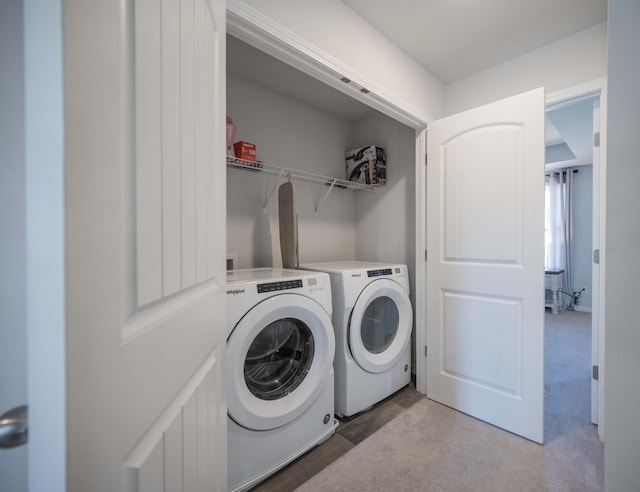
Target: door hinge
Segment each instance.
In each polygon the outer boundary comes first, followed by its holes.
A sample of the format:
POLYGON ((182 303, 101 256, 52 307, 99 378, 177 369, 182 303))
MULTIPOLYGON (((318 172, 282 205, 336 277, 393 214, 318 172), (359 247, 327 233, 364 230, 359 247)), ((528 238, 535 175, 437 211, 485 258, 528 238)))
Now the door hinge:
POLYGON ((594 135, 594 147, 600 147, 600 132, 595 132, 594 135))
POLYGON ((597 381, 599 378, 599 367, 596 365, 595 364, 592 368, 592 378, 597 381))
POLYGON ((425 166, 427 166, 428 162, 428 155, 429 154, 425 153, 425 166))
POLYGON ((425 345, 424 348, 424 356, 427 357, 427 345, 425 345))
POLYGON ((599 249, 594 249, 593 252, 593 263, 595 264, 599 264, 600 262, 600 253, 599 249))
POLYGON ((424 255, 425 259, 425 263, 427 261, 428 257, 427 251, 426 249, 424 255))

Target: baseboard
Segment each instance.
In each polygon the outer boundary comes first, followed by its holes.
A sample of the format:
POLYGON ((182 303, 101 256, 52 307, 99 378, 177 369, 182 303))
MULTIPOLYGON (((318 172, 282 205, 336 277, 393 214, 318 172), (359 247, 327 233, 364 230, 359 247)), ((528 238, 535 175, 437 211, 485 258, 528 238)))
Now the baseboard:
POLYGON ((591 313, 592 311, 592 307, 590 306, 588 306, 574 305, 573 308, 574 311, 581 312, 586 312, 591 313))

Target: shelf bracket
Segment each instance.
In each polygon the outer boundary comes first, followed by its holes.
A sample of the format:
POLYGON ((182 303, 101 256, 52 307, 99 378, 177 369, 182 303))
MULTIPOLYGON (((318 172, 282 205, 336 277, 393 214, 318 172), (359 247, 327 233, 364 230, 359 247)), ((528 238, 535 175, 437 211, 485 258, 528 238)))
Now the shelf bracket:
POLYGON ((278 186, 278 184, 284 172, 284 168, 282 168, 279 173, 276 179, 275 180, 273 187, 269 192, 265 201, 263 205, 263 213, 266 214, 268 213, 267 206, 276 190, 278 186))
POLYGON ((335 178, 331 180, 331 183, 328 190, 327 190, 319 204, 315 209, 315 213, 318 213, 320 209, 326 200, 328 196, 332 190, 337 181, 337 179, 335 178))

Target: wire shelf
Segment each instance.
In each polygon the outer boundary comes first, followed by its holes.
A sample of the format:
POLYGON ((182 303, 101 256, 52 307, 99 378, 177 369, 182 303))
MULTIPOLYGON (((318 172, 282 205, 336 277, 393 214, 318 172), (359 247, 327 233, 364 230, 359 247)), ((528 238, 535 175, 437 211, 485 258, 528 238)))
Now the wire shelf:
POLYGON ((236 158, 227 158, 227 167, 237 169, 242 169, 254 172, 262 172, 274 175, 288 179, 294 179, 328 185, 332 188, 369 191, 376 191, 374 186, 326 176, 304 171, 277 166, 264 163, 257 161, 252 161, 236 158))

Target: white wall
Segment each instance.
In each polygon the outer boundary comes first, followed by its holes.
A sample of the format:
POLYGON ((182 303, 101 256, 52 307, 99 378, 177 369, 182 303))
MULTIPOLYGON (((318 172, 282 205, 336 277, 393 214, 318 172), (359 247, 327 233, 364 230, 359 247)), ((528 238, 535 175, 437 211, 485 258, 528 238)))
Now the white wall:
POLYGON ((640 372, 640 325, 638 318, 640 263, 638 256, 640 251, 640 195, 637 190, 640 179, 640 141, 638 137, 640 130, 640 67, 637 50, 640 46, 640 3, 636 0, 609 0, 608 27, 608 117, 606 217, 607 223, 605 320, 606 326, 605 351, 606 360, 605 373, 606 386, 605 403, 605 489, 610 492, 637 490, 640 483, 640 427, 637 420, 640 415, 640 387, 637 382, 640 372))
POLYGON ((449 115, 501 99, 542 86, 546 89, 547 94, 606 76, 606 24, 602 23, 509 61, 448 85, 445 89, 445 113, 449 115))
POLYGON ((579 171, 573 175, 573 191, 572 195, 573 217, 572 263, 572 275, 573 291, 577 291, 586 286, 576 306, 576 310, 586 309, 590 311, 592 304, 592 272, 591 268, 592 262, 592 208, 593 204, 592 197, 592 165, 578 167, 579 171))
MULTIPOLYGON (((410 273, 414 271, 415 257, 415 131, 408 127, 381 114, 362 120, 356 124, 354 148, 370 145, 376 145, 385 148, 387 167, 387 184, 378 187, 375 193, 360 193, 356 198, 356 256, 359 260, 408 264, 410 273)), ((411 278, 413 293, 414 289, 413 278, 411 278)))
MULTIPOLYGON (((270 164, 345 179, 345 151, 352 147, 353 123, 326 113, 237 78, 229 77, 227 84, 227 112, 237 127, 235 141, 244 140, 256 144, 258 159, 270 164)), ((228 169, 227 208, 227 252, 238 256, 237 268, 281 266, 278 220, 278 196, 277 189, 268 203, 267 214, 263 213, 263 205, 270 190, 274 189, 276 177, 257 172, 228 169)), ((365 193, 334 189, 317 214, 315 210, 328 188, 322 184, 293 181, 299 224, 299 246, 301 263, 354 258, 356 251, 356 194, 365 193)))
MULTIPOLYGON (((0 365, 0 415, 12 408, 27 403, 27 356, 26 307, 26 214, 25 191, 24 77, 23 4, 21 0, 0 1, 0 116, 0 273, 0 365)), ((3 490, 27 490, 27 446, 17 448, 0 450, 0 480, 3 490)))
POLYGON ((426 119, 439 117, 443 115, 444 88, 441 82, 425 70, 416 62, 367 23, 340 0, 300 0, 293 2, 284 2, 280 0, 243 0, 247 4, 340 62, 348 66, 409 106, 426 119))

